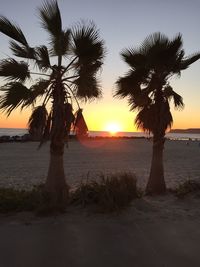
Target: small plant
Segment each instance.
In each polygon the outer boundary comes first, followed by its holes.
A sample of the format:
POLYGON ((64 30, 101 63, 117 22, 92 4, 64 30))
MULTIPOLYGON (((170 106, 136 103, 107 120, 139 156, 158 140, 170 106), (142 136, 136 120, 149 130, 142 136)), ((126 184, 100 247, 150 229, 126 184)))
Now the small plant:
POLYGON ((189 193, 200 192, 200 182, 194 180, 190 180, 190 179, 186 181, 181 184, 175 189, 175 193, 177 197, 182 198, 189 194, 189 193))
POLYGON ((60 212, 62 212, 66 209, 67 203, 64 204, 66 205, 58 206, 60 207, 52 205, 52 197, 44 190, 44 186, 45 185, 42 184, 35 186, 30 190, 19 190, 12 188, 0 188, 0 213, 16 212, 27 211, 32 211, 41 216, 43 216, 53 214, 60 212))
POLYGON ((118 211, 130 205, 131 201, 135 198, 139 197, 140 194, 137 188, 136 182, 137 182, 135 175, 127 173, 122 173, 117 175, 101 175, 99 180, 91 180, 87 179, 86 182, 81 182, 75 189, 71 194, 71 203, 79 204, 83 206, 89 205, 93 205, 97 206, 99 211, 104 212, 109 212, 118 211))
POLYGON ((35 211, 41 207, 45 201, 45 195, 43 189, 43 185, 37 185, 32 188, 32 189, 27 191, 23 190, 19 190, 11 188, 0 188, 0 212, 3 213, 9 212, 30 211, 35 211))

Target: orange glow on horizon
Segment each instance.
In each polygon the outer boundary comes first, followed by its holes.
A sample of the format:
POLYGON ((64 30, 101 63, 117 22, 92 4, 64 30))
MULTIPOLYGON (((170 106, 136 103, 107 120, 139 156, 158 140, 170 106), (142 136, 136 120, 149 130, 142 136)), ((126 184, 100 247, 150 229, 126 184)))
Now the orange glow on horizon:
MULTIPOLYGON (((114 102, 113 103, 107 102, 109 103, 98 103, 98 105, 95 103, 91 103, 83 108, 83 114, 89 129, 89 131, 106 131, 110 133, 110 135, 117 135, 118 132, 141 132, 142 130, 136 128, 134 122, 136 114, 135 112, 130 112, 126 104, 124 105, 120 105, 114 102)), ((0 113, 0 128, 23 128, 27 129, 28 121, 32 111, 31 109, 23 110, 18 109, 12 113, 8 118, 5 113, 0 113)), ((189 110, 187 107, 182 111, 174 111, 172 110, 174 122, 172 128, 177 129, 200 128, 198 117, 199 116, 195 116, 194 111, 189 112, 189 110)))

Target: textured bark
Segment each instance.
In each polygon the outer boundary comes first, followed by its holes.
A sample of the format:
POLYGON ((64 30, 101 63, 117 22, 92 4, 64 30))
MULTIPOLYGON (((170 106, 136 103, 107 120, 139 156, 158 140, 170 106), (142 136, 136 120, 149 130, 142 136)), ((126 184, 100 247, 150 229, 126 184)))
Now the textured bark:
POLYGON ((63 162, 64 144, 63 137, 62 139, 57 137, 55 141, 54 138, 51 142, 50 149, 50 160, 47 178, 46 180, 45 189, 49 197, 49 201, 50 201, 49 205, 52 208, 58 209, 64 207, 66 204, 68 200, 68 193, 69 189, 65 179, 64 166, 63 162))
POLYGON ((64 186, 65 184, 65 177, 63 163, 63 157, 58 155, 55 155, 51 154, 50 157, 50 161, 48 173, 48 178, 46 183, 47 187, 51 190, 52 188, 56 190, 57 188, 59 191, 59 188, 64 186))
POLYGON ((162 89, 163 83, 160 83, 160 78, 158 78, 157 81, 157 89, 155 95, 155 103, 156 111, 154 115, 154 119, 153 136, 153 150, 152 157, 150 174, 148 182, 146 188, 146 193, 149 194, 162 194, 166 192, 166 186, 164 178, 163 156, 164 145, 165 141, 165 132, 167 125, 165 121, 165 111, 163 110, 164 102, 163 94, 162 89))
POLYGON ((65 177, 63 161, 64 147, 65 127, 65 123, 64 115, 65 117, 64 104, 64 94, 63 87, 61 83, 58 78, 53 91, 53 99, 54 99, 53 103, 52 126, 51 134, 50 155, 50 160, 47 178, 46 181, 45 188, 47 192, 50 197, 50 205, 56 208, 61 207, 65 205, 68 199, 68 187, 65 180, 65 177))
POLYGON ((146 193, 149 194, 161 194, 166 192, 166 186, 164 178, 163 156, 164 144, 165 140, 163 136, 163 138, 156 139, 158 138, 154 138, 153 146, 153 150, 151 166, 150 174, 148 182, 146 188, 146 193))

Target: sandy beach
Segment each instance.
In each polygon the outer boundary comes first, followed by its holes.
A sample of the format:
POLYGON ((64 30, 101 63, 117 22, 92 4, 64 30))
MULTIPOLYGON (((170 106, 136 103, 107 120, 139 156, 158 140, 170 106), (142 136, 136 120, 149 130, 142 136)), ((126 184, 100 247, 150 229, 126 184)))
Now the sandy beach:
MULTIPOLYGON (((104 139, 100 140, 86 141, 81 143, 76 141, 69 141, 69 147, 65 149, 64 162, 66 174, 66 179, 71 186, 78 181, 89 178, 94 179, 101 173, 134 172, 138 180, 138 185, 143 187, 147 181, 150 168, 152 148, 152 142, 146 139, 104 139)), ((39 183, 44 182, 48 167, 49 155, 49 143, 45 144, 40 150, 37 151, 38 143, 33 142, 20 143, 0 143, 0 186, 26 188, 39 183)), ((177 141, 167 140, 165 144, 164 157, 165 175, 167 186, 172 187, 187 179, 200 179, 200 149, 198 141, 177 141)))
MULTIPOLYGON (((108 267, 112 266, 119 267, 177 267, 200 266, 199 251, 200 233, 199 229, 200 211, 200 197, 192 195, 180 200, 171 193, 163 196, 151 197, 145 197, 133 201, 130 207, 118 214, 104 214, 92 213, 80 207, 69 207, 64 215, 41 218, 35 217, 33 213, 21 213, 5 215, 0 215, 0 266, 7 267, 14 266, 27 267, 43 266, 76 267, 108 267)), ((96 141, 89 141, 83 144, 73 141, 69 143, 69 147, 65 152, 64 158, 67 182, 71 185, 84 178, 96 178, 99 173, 134 172, 137 176, 139 185, 144 186, 148 177, 150 165, 152 143, 144 139, 125 139, 113 140, 103 139, 96 141)), ((27 188, 33 185, 44 181, 47 170, 49 155, 49 144, 45 145, 39 152, 37 149, 38 143, 0 143, 0 186, 14 186, 20 188, 27 188)), ((187 179, 200 179, 200 148, 198 142, 192 141, 188 144, 184 141, 166 141, 164 155, 166 183, 169 188, 187 179)))

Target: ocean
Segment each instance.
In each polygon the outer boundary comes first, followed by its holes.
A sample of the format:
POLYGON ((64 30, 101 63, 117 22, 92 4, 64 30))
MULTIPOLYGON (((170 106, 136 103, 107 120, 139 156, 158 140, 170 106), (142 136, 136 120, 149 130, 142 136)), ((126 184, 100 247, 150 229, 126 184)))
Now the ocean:
MULTIPOLYGON (((145 133, 141 132, 119 132, 115 134, 112 134, 108 132, 104 131, 89 131, 89 136, 94 137, 108 137, 112 136, 121 137, 149 137, 149 135, 145 133)), ((168 133, 167 132, 166 137, 170 139, 181 140, 199 140, 200 142, 200 134, 188 133, 168 133)), ((0 128, 0 136, 21 136, 27 133, 28 133, 28 130, 27 129, 11 128, 0 128)))

